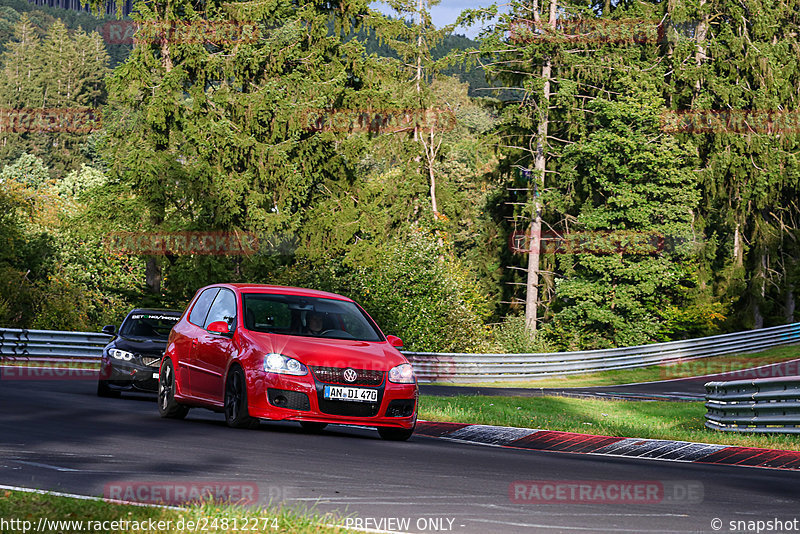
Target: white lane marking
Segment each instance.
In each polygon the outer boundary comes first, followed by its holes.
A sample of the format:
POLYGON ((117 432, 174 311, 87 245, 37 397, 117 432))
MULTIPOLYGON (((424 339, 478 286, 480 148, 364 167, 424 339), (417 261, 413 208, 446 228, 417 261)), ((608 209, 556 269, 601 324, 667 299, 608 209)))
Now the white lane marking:
POLYGON ((68 493, 36 489, 23 487, 4 485, 0 485, 0 490, 4 490, 15 491, 60 497, 71 498, 81 500, 104 502, 115 504, 171 509, 176 510, 186 510, 185 508, 163 505, 126 501, 111 499, 68 493))
POLYGON ((79 469, 75 469, 57 466, 37 462, 33 462, 21 460, 9 460, 9 461, 22 464, 31 466, 44 468, 64 472, 79 472, 79 469))

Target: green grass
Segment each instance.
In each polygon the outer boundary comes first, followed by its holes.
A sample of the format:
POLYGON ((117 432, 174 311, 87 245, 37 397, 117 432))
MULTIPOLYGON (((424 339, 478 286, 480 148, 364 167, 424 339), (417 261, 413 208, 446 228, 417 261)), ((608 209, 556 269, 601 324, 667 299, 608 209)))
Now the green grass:
POLYGON ((747 369, 764 365, 800 358, 800 345, 787 345, 755 353, 725 355, 691 360, 665 365, 657 365, 641 368, 608 371, 575 375, 569 375, 521 381, 485 382, 465 384, 453 384, 445 382, 437 382, 438 385, 452 385, 498 387, 586 387, 646 382, 706 375, 747 369))
MULTIPOLYGON (((345 528, 333 526, 334 522, 341 524, 342 519, 302 514, 291 510, 271 508, 260 509, 214 504, 192 505, 182 509, 114 504, 98 500, 83 500, 60 496, 16 491, 0 490, 0 517, 7 522, 12 519, 31 522, 27 533, 35 531, 41 518, 53 521, 84 521, 84 528, 52 525, 39 531, 65 534, 93 532, 113 533, 152 534, 168 532, 254 533, 331 534, 351 532, 345 528), (109 522, 104 525, 98 524, 93 528, 85 528, 88 522, 109 522), (112 525, 111 521, 129 521, 127 525, 112 525), (149 528, 161 521, 165 522, 153 529, 149 528), (194 522, 195 528, 189 528, 189 521, 194 522)), ((22 523, 11 524, 0 524, 0 532, 7 533, 23 532, 22 523)))
POLYGON ((800 436, 781 435, 735 434, 710 430, 704 427, 706 409, 702 402, 679 402, 626 401, 556 397, 510 397, 468 396, 446 397, 421 396, 419 418, 425 420, 469 423, 563 431, 599 435, 661 439, 792 450, 800 450, 800 436))

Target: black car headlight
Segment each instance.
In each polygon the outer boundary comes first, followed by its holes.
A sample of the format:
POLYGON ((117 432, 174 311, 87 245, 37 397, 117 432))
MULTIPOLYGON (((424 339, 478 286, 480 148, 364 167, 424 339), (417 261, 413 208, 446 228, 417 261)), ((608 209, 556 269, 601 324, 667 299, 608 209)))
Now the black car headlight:
POLYGON ((122 360, 129 361, 134 357, 134 354, 130 352, 118 349, 113 348, 108 350, 108 354, 113 358, 122 360))

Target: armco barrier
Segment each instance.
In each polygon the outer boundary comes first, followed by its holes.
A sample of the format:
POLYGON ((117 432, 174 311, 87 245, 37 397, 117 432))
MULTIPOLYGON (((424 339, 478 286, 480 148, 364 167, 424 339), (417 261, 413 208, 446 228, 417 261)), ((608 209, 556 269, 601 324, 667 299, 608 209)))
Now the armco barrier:
POLYGON ((534 354, 480 354, 405 352, 406 357, 412 362, 419 380, 423 382, 439 382, 462 383, 524 380, 557 375, 563 375, 639 367, 696 359, 725 354, 759 351, 774 346, 800 342, 800 322, 789 325, 680 341, 621 348, 588 351, 534 354))
POLYGON ((61 365, 73 363, 77 364, 98 363, 102 353, 103 346, 107 344, 111 336, 99 333, 17 329, 8 329, 0 328, 0 363, 30 364, 39 365, 54 363, 61 365))
MULTIPOLYGON (((442 382, 461 383, 524 380, 541 377, 640 367, 727 354, 759 351, 774 346, 800 342, 800 322, 788 325, 688 340, 621 348, 589 351, 531 354, 482 354, 403 352, 413 365, 420 382, 442 382)), ((0 363, 12 361, 39 364, 47 362, 65 362, 84 363, 97 362, 110 337, 99 333, 9 329, 0 329, 0 363)))
POLYGON ((752 380, 743 380, 705 383, 707 412, 705 426, 712 429, 730 432, 786 433, 800 434, 800 376, 752 380))

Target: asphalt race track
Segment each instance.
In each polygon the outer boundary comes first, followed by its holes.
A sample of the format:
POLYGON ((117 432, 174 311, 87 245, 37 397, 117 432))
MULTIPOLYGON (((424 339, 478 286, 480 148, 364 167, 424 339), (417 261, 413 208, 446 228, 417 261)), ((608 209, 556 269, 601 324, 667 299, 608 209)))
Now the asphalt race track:
POLYGON ((756 368, 703 376, 643 383, 592 387, 560 388, 505 388, 499 387, 420 385, 421 394, 443 396, 468 395, 513 396, 537 396, 556 395, 646 400, 697 401, 702 401, 705 397, 704 384, 708 382, 766 378, 799 375, 800 360, 789 361, 756 368))
POLYGON ((354 519, 410 518, 410 531, 462 532, 712 532, 711 521, 716 517, 726 522, 800 518, 799 472, 528 451, 466 444, 415 435, 409 442, 383 442, 373 430, 334 427, 318 435, 303 433, 297 424, 263 423, 257 431, 227 429, 221 415, 194 409, 185 421, 160 420, 153 398, 101 399, 95 396, 95 382, 87 379, 38 381, 0 379, 0 474, 0 484, 101 496, 107 484, 135 481, 173 483, 257 483, 259 502, 278 502, 320 512, 336 512, 354 519), (655 481, 670 487, 701 487, 692 497, 674 491, 660 502, 640 503, 554 502, 514 504, 508 494, 511 483, 521 480, 558 481, 655 481), (440 525, 440 530, 416 528, 440 525))

